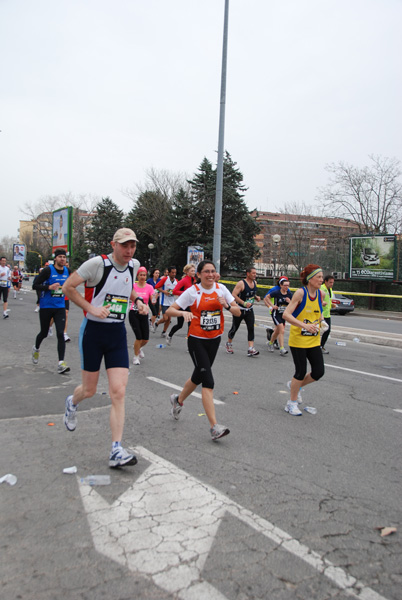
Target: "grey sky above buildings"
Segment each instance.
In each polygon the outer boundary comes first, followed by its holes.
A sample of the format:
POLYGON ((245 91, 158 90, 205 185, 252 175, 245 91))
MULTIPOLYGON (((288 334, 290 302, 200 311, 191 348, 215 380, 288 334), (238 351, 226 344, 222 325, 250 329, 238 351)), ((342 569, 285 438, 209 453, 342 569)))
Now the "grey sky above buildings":
MULTIPOLYGON (((67 193, 109 196, 127 212, 132 205, 121 191, 144 181, 147 168, 194 173, 205 156, 215 164, 217 151, 224 0, 0 0, 0 191, 1 205, 0 236, 16 234, 23 204, 45 196, 67 193)), ((313 204, 319 187, 329 180, 324 164, 341 160, 362 166, 369 162, 369 153, 402 159, 402 83, 400 75, 402 0, 230 0, 226 126, 225 146, 244 175, 249 209, 280 210, 285 203, 296 201, 313 204)))

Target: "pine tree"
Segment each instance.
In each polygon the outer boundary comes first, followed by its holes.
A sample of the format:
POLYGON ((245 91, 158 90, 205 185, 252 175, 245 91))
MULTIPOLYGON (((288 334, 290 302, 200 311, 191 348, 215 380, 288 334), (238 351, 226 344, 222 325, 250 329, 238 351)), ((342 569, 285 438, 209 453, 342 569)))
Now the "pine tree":
POLYGON ((103 254, 112 252, 110 243, 116 230, 124 226, 124 213, 109 197, 105 197, 95 206, 96 215, 93 219, 87 235, 88 244, 92 252, 96 254, 103 254))
MULTIPOLYGON (((227 151, 224 156, 223 179, 222 236, 221 249, 221 272, 226 272, 232 270, 243 270, 254 262, 255 258, 258 254, 258 249, 253 238, 259 231, 259 227, 251 216, 244 200, 244 193, 247 189, 243 184, 243 175, 237 168, 229 153, 227 151)), ((189 182, 190 186, 191 201, 186 200, 179 209, 179 197, 175 206, 176 216, 182 221, 174 227, 182 232, 180 241, 183 246, 192 245, 198 245, 204 247, 205 258, 212 258, 215 208, 216 171, 209 160, 204 158, 197 172, 189 182)))

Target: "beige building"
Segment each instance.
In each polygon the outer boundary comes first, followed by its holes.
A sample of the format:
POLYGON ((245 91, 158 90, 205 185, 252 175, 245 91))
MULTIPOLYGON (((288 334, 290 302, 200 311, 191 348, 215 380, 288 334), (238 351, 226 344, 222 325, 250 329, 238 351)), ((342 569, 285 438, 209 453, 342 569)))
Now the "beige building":
POLYGON ((313 263, 319 264, 324 270, 333 272, 344 273, 347 269, 349 250, 349 236, 358 234, 358 227, 354 222, 344 219, 257 211, 253 211, 252 215, 260 226, 262 231, 254 238, 260 250, 260 257, 255 263, 255 267, 260 274, 274 277, 283 274, 297 274, 306 264, 313 263))

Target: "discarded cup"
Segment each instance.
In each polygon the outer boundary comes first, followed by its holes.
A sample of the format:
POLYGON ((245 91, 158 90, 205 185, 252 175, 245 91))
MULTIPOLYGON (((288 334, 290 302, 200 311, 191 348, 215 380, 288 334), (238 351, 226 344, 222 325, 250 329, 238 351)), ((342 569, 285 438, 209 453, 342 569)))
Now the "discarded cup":
POLYGON ((11 474, 7 474, 0 478, 0 484, 4 482, 7 482, 9 485, 14 486, 17 482, 17 478, 15 475, 11 474))
POLYGON ((335 342, 336 345, 341 346, 346 346, 346 342, 336 341, 338 342, 335 342))
POLYGON ((167 347, 167 345, 163 344, 158 344, 157 343, 156 348, 161 349, 163 349, 167 347))
POLYGON ((110 485, 111 483, 111 479, 109 475, 90 475, 80 479, 81 483, 83 483, 91 486, 102 485, 110 485))
POLYGON ((317 414, 317 409, 314 407, 306 406, 305 405, 304 410, 310 414, 314 415, 317 414))
POLYGON ((358 343, 360 342, 360 338, 356 337, 354 339, 353 337, 353 342, 358 343))
POLYGON ((65 468, 63 469, 63 473, 68 474, 73 474, 77 473, 77 468, 76 466, 72 466, 72 467, 65 468))

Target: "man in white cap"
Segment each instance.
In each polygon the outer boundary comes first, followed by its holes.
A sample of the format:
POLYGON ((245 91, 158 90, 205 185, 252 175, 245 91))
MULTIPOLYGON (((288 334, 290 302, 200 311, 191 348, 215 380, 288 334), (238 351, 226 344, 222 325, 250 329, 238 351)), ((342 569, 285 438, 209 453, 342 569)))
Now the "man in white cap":
POLYGON ((132 288, 140 262, 133 259, 138 239, 134 232, 126 227, 115 232, 111 245, 114 251, 107 255, 96 256, 82 264, 68 279, 63 286, 63 293, 72 301, 84 310, 85 317, 80 330, 80 344, 82 368, 82 382, 65 401, 64 424, 69 431, 74 431, 77 423, 77 405, 86 398, 92 397, 96 392, 102 358, 104 358, 109 384, 109 393, 112 403, 110 414, 110 422, 112 437, 112 447, 109 459, 109 466, 113 468, 137 463, 137 458, 122 447, 122 439, 125 416, 125 392, 128 380, 129 359, 127 345, 127 337, 124 322, 128 309, 130 300, 138 304, 139 314, 147 314, 149 308, 132 288), (76 288, 85 281, 85 298, 80 294, 76 288))

